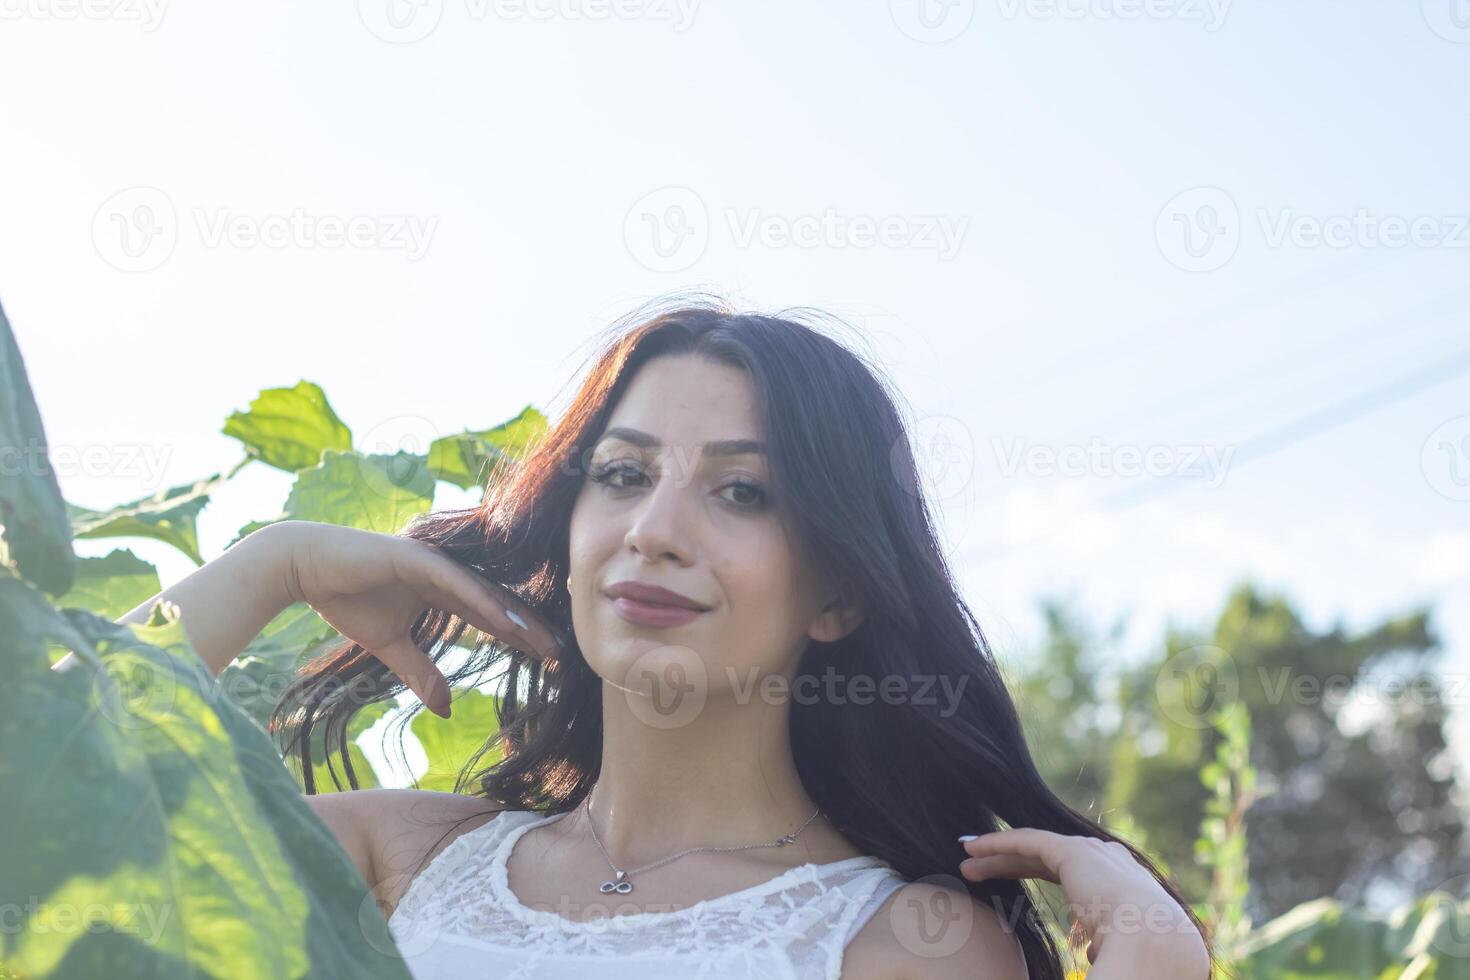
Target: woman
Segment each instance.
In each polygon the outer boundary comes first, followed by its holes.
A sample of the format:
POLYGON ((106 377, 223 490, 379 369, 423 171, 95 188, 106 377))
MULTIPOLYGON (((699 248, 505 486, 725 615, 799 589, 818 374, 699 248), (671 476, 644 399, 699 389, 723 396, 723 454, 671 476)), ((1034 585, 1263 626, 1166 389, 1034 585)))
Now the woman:
POLYGON ((506 666, 497 763, 476 774, 474 795, 370 789, 307 797, 364 871, 415 977, 593 977, 1062 978, 1061 959, 1021 879, 1059 881, 1097 978, 1205 978, 1213 971, 1202 927, 1149 860, 1061 802, 1038 777, 996 662, 946 568, 899 413, 874 371, 840 344, 798 320, 740 313, 703 300, 660 308, 616 327, 567 411, 523 459, 492 474, 482 507, 426 515, 397 537, 294 521, 264 528, 173 590, 184 614, 209 604, 197 579, 228 560, 258 583, 228 620, 189 628, 216 673, 283 604, 305 600, 349 640, 295 677, 271 719, 286 751, 303 761, 322 729, 356 789, 344 738, 351 713, 409 687, 438 714, 449 714, 449 681, 506 666), (472 625, 488 639, 449 680, 434 663, 472 625))

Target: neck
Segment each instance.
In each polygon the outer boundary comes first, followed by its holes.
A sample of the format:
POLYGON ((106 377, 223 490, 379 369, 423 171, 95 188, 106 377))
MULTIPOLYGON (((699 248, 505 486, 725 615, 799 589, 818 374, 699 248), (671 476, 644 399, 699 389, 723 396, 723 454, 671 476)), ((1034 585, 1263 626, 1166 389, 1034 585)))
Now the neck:
MULTIPOLYGON (((712 695, 689 723, 669 728, 654 727, 631 710, 624 690, 603 684, 604 731, 601 768, 589 801, 592 826, 615 865, 634 868, 688 848, 737 846, 766 843, 805 827, 799 840, 808 840, 825 820, 820 814, 807 824, 817 806, 801 786, 790 747, 787 720, 789 703, 769 704, 758 698, 741 705, 729 695, 719 699, 712 695)), ((585 834, 586 809, 578 807, 568 830, 585 834)))

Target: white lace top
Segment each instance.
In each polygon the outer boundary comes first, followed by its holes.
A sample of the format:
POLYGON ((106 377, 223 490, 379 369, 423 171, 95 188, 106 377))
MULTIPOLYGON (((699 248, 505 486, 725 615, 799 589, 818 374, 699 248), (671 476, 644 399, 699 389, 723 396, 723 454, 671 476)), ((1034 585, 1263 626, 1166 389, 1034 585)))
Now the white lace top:
POLYGON ((616 913, 617 903, 599 895, 609 913, 583 922, 521 904, 508 887, 507 861, 515 842, 531 829, 567 815, 508 810, 452 840, 411 883, 390 918, 388 926, 415 980, 482 977, 504 980, 584 980, 637 977, 643 980, 820 978, 839 980, 844 948, 888 896, 906 880, 878 857, 862 856, 821 864, 805 863, 757 885, 668 912, 616 913))

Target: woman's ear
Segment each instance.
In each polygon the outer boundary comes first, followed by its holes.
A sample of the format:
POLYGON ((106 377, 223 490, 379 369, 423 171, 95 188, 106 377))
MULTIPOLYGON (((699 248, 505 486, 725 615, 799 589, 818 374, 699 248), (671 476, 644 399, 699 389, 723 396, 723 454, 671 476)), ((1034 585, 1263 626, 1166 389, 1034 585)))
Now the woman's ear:
POLYGON ((831 599, 813 621, 808 632, 811 638, 820 642, 834 642, 846 636, 859 626, 864 618, 860 608, 838 596, 831 599))

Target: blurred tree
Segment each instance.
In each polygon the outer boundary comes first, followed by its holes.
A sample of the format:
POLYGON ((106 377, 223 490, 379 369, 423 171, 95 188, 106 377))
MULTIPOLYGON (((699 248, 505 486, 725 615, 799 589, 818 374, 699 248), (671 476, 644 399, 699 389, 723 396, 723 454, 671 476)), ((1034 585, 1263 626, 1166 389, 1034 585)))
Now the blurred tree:
POLYGON ((1103 646, 1054 601, 1042 603, 1049 635, 1018 678, 1017 690, 1039 763, 1054 790, 1076 808, 1096 815, 1157 856, 1191 897, 1207 896, 1210 876, 1194 861, 1194 842, 1210 796, 1197 774, 1215 757, 1221 736, 1212 723, 1217 711, 1239 700, 1252 718, 1251 764, 1259 771, 1258 797, 1247 813, 1252 920, 1265 921, 1308 899, 1329 896, 1348 903, 1363 902, 1374 888, 1400 898, 1441 885, 1462 843, 1463 816, 1454 799, 1454 778, 1446 737, 1447 702, 1435 668, 1441 643, 1431 630, 1429 610, 1414 611, 1352 634, 1338 624, 1320 634, 1305 626, 1285 598, 1242 584, 1233 589, 1212 630, 1202 636, 1171 628, 1159 653, 1145 659, 1098 655, 1103 646))
POLYGON ((1117 699, 1117 671, 1106 669, 1108 652, 1116 647, 1124 629, 1120 622, 1098 635, 1089 628, 1063 599, 1046 598, 1040 603, 1046 634, 1040 649, 1026 657, 1012 687, 1036 763, 1050 788, 1070 806, 1096 819, 1100 817, 1120 721, 1117 699))

